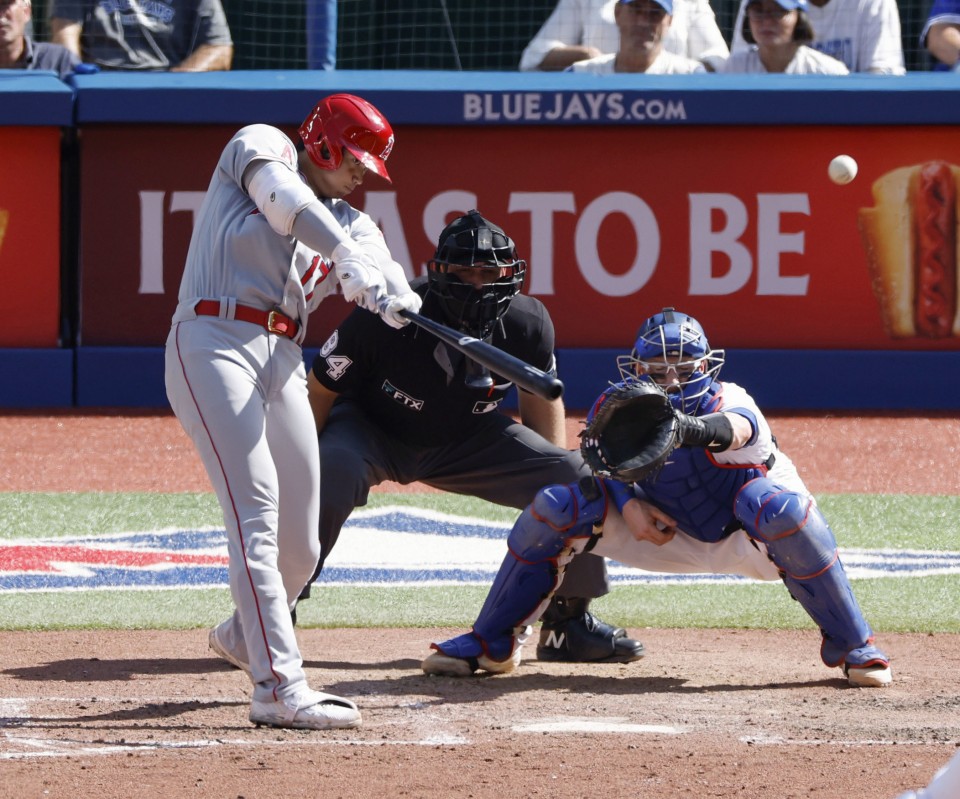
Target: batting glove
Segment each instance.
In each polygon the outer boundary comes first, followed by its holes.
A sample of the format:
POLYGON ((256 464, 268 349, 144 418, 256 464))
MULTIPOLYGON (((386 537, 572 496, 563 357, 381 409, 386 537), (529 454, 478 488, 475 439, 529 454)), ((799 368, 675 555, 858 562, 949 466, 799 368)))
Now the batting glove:
POLYGON ((387 295, 381 298, 378 305, 378 312, 384 322, 394 328, 399 329, 409 324, 410 320, 402 315, 403 311, 418 313, 422 304, 421 296, 413 292, 409 292, 399 295, 387 295))
POLYGON ((386 284, 383 274, 377 267, 374 261, 354 244, 345 242, 337 246, 331 257, 345 299, 349 302, 355 302, 364 309, 373 312, 378 312, 378 303, 386 294, 386 284))

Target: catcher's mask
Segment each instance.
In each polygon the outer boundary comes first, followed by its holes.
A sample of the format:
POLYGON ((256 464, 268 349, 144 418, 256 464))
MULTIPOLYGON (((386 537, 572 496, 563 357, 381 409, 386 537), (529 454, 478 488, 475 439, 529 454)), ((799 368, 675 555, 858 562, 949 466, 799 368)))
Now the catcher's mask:
POLYGON ((702 326, 697 320, 672 308, 665 308, 647 320, 640 326, 633 351, 628 355, 617 356, 617 365, 622 378, 627 381, 640 379, 655 382, 667 391, 673 405, 684 413, 695 414, 701 397, 707 392, 723 366, 725 351, 711 349, 702 326))
POLYGON ((486 339, 492 332, 495 325, 506 312, 512 299, 521 289, 525 277, 526 261, 517 258, 514 242, 497 226, 487 220, 475 209, 454 220, 440 234, 438 246, 433 258, 428 264, 428 279, 430 291, 436 295, 449 325, 480 339, 486 339), (475 285, 464 280, 450 267, 467 267, 485 273, 482 285, 475 285))
POLYGON ((385 163, 394 145, 394 133, 389 123, 373 105, 361 98, 348 94, 333 94, 321 100, 300 126, 299 133, 309 157, 319 167, 326 170, 336 170, 342 162, 344 148, 360 161, 365 167, 391 182, 385 163))

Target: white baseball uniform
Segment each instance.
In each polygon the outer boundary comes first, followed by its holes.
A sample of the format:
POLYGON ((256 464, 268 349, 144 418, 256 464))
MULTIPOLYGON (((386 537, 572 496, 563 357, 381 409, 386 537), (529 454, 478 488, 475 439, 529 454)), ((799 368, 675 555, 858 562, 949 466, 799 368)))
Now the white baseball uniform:
MULTIPOLYGON (((237 612, 219 628, 221 641, 251 669, 255 700, 271 702, 297 695, 307 687, 289 610, 313 572, 319 556, 319 454, 315 436, 306 434, 315 424, 308 399, 301 347, 308 315, 338 284, 327 258, 294 238, 276 233, 243 186, 244 171, 257 161, 279 162, 298 175, 296 147, 282 131, 267 125, 251 125, 240 130, 224 148, 196 220, 166 351, 166 386, 169 402, 200 455, 224 513, 228 543, 230 586, 237 612), (274 309, 287 317, 286 334, 268 331, 266 324, 283 327, 283 317, 266 317, 274 309)), ((351 238, 385 250, 380 231, 370 218, 340 199, 322 201, 351 238)))
MULTIPOLYGON (((809 2, 806 11, 815 35, 812 47, 843 62, 851 72, 871 72, 894 75, 905 74, 899 13, 896 0, 829 0, 821 8, 809 2)), ((742 36, 745 8, 749 0, 742 0, 734 28, 731 52, 736 53, 750 48, 742 36)))
MULTIPOLYGON (((519 67, 521 71, 535 70, 553 48, 568 45, 579 45, 595 47, 603 54, 615 53, 619 48, 619 31, 614 20, 614 10, 617 0, 559 0, 555 9, 523 51, 519 67)), ((715 15, 708 0, 674 0, 674 11, 670 27, 663 40, 663 46, 666 51, 707 63, 715 68, 728 56, 728 47, 717 24, 715 15)))

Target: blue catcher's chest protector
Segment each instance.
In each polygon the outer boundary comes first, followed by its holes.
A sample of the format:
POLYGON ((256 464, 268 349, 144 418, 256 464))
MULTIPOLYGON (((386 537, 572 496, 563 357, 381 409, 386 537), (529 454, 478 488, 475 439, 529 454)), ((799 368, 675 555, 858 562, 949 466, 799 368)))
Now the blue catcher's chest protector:
POLYGON ((655 479, 638 484, 650 502, 675 517, 680 528, 692 537, 705 542, 714 543, 724 538, 740 526, 734 515, 734 501, 741 488, 749 481, 766 474, 766 467, 754 465, 715 465, 703 448, 681 448, 675 450, 667 464, 655 479))
MULTIPOLYGON (((692 537, 705 542, 714 543, 724 538, 740 526, 734 515, 734 501, 741 488, 748 482, 767 473, 766 465, 716 464, 704 449, 680 447, 675 450, 661 472, 652 479, 638 484, 650 502, 675 517, 680 528, 692 537)), ((698 402, 696 416, 719 412, 721 385, 715 381, 698 402)))

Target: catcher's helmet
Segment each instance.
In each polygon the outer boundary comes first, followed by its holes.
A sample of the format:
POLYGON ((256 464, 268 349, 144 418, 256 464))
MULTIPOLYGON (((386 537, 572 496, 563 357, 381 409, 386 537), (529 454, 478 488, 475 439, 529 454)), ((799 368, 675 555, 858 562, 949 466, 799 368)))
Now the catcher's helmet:
POLYGON ((344 147, 365 166, 390 182, 385 163, 391 152, 394 144, 394 135, 391 125, 374 106, 361 98, 347 94, 333 94, 321 100, 302 123, 299 133, 309 157, 320 169, 335 170, 341 165, 344 147))
POLYGON ((440 235, 437 249, 432 260, 428 264, 428 279, 431 292, 436 295, 449 324, 477 338, 483 339, 490 335, 496 323, 506 312, 512 299, 520 290, 525 276, 526 262, 517 256, 514 243, 501 228, 485 219, 477 210, 472 210, 446 226, 440 235), (464 281, 449 270, 451 266, 469 267, 484 270, 495 270, 495 279, 478 287, 464 281))
POLYGON ((672 308, 665 308, 661 312, 647 319, 640 327, 633 350, 629 355, 618 356, 617 365, 622 378, 627 381, 640 379, 655 382, 668 378, 671 372, 676 374, 676 384, 663 384, 675 407, 689 414, 695 413, 700 399, 709 389, 724 364, 725 351, 711 349, 704 330, 697 320, 672 308))

